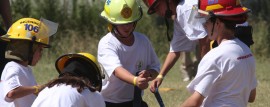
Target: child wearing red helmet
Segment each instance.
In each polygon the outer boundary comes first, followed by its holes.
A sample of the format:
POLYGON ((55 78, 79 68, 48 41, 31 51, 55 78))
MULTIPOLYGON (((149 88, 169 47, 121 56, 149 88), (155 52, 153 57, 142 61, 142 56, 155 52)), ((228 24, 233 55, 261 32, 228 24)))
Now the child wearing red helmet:
POLYGON ((246 107, 249 102, 254 102, 256 94, 256 90, 257 82, 255 72, 255 59, 251 51, 247 45, 234 36, 236 24, 240 24, 246 21, 248 16, 249 9, 242 7, 239 0, 200 0, 199 8, 197 11, 197 16, 193 19, 200 18, 200 22, 204 20, 204 26, 208 34, 208 37, 212 40, 217 40, 218 46, 207 53, 200 62, 196 76, 186 88, 193 94, 182 104, 182 107, 218 107, 222 106, 235 107, 246 107))

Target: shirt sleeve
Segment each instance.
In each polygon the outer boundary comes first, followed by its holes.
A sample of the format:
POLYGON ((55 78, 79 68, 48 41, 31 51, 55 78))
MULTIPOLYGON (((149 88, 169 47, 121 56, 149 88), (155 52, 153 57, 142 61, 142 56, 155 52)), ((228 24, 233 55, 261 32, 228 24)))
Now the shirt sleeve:
POLYGON ((122 65, 119 58, 117 54, 117 48, 113 47, 115 46, 109 43, 110 42, 106 42, 102 40, 101 40, 98 47, 98 60, 101 65, 102 63, 102 65, 104 68, 109 77, 113 74, 114 71, 117 67, 122 66, 122 65))
POLYGON ((189 16, 188 9, 185 9, 185 7, 178 6, 177 9, 177 17, 174 21, 174 31, 172 41, 170 43, 170 52, 191 51, 196 48, 197 40, 195 39, 190 39, 188 35, 200 35, 198 34, 200 33, 189 27, 187 23, 188 19, 187 19, 189 16))
POLYGON ((7 93, 16 88, 20 86, 21 86, 21 84, 19 78, 19 69, 10 67, 10 68, 5 69, 7 70, 7 72, 4 79, 3 80, 3 94, 5 97, 4 96, 5 100, 5 101, 10 102, 11 102, 15 99, 11 99, 6 97, 7 93))
MULTIPOLYGON (((88 107, 105 107, 105 102, 103 98, 100 93, 96 92, 89 92, 91 93, 86 93, 88 94, 84 95, 85 99, 85 101, 89 104, 86 104, 90 106, 88 107)), ((83 94, 85 93, 81 93, 83 94)))
POLYGON ((198 68, 198 72, 196 76, 187 87, 187 88, 192 94, 195 90, 204 96, 205 97, 207 97, 211 91, 213 86, 215 85, 215 83, 221 75, 221 73, 218 69, 214 63, 215 62, 210 62, 204 63, 207 61, 202 60, 198 68))
POLYGON ((197 41, 195 40, 191 40, 187 38, 185 31, 184 32, 182 25, 181 27, 181 22, 178 22, 176 19, 174 22, 174 31, 172 41, 170 43, 170 52, 188 51, 192 51, 195 47, 197 43, 197 41))
POLYGON ((177 19, 181 24, 182 27, 185 32, 187 37, 189 38, 187 39, 193 40, 197 40, 205 37, 207 34, 201 22, 200 21, 196 21, 193 25, 188 24, 188 20, 192 11, 192 6, 186 6, 186 8, 178 12, 181 14, 177 15, 177 19))

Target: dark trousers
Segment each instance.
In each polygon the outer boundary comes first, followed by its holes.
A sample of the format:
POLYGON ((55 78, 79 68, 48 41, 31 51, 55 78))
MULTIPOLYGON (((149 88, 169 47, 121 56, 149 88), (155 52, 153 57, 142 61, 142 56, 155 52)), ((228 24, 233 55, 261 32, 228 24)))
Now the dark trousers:
MULTIPOLYGON (((106 102, 105 100, 106 106, 107 107, 133 107, 133 101, 131 101, 120 103, 116 103, 106 102)), ((142 106, 140 107, 148 107, 147 103, 143 101, 142 102, 142 106)))

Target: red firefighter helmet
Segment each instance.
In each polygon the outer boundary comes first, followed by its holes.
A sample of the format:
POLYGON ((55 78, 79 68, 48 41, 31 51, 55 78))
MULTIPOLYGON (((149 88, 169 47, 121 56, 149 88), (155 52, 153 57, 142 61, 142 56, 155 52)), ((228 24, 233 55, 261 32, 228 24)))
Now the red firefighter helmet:
POLYGON ((246 21, 247 19, 247 13, 250 12, 250 9, 247 8, 242 6, 240 2, 240 0, 200 0, 199 3, 199 9, 203 10, 204 11, 208 11, 208 12, 212 11, 214 15, 220 18, 227 20, 238 21, 236 22, 242 23, 246 21))
POLYGON ((199 8, 202 10, 207 11, 213 11, 216 16, 232 16, 244 14, 250 11, 248 8, 244 7, 241 6, 240 0, 200 0, 200 4, 199 8))
POLYGON ((151 14, 155 13, 155 9, 154 8, 157 3, 157 1, 160 1, 158 0, 143 0, 143 1, 149 9, 148 9, 147 13, 150 14, 151 14))

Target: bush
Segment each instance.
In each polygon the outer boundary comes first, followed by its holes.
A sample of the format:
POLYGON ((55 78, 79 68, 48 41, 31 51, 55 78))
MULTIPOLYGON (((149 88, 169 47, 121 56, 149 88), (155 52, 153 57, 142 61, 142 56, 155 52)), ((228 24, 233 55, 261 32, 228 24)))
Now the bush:
MULTIPOLYGON (((92 50, 96 52, 97 44, 99 39, 107 33, 107 22, 99 16, 103 8, 104 2, 100 1, 82 0, 42 0, 11 0, 12 6, 12 13, 14 21, 19 19, 23 17, 31 17, 39 19, 41 17, 54 21, 59 23, 59 27, 58 31, 55 35, 51 37, 51 43, 53 47, 49 50, 53 53, 55 52, 58 54, 74 51, 88 51, 92 50), (87 47, 92 45, 91 49, 87 47), (75 44, 79 44, 79 46, 75 46, 75 44)), ((164 23, 164 19, 153 15, 147 15, 145 5, 142 5, 144 12, 142 19, 138 22, 136 30, 137 31, 147 35, 152 43, 155 50, 160 59, 165 59, 166 55, 169 50, 169 42, 166 36, 166 27, 164 23)), ((252 47, 254 54, 260 56, 269 56, 270 50, 270 36, 268 32, 270 29, 269 25, 267 25, 269 17, 265 17, 270 14, 264 14, 269 11, 264 9, 263 13, 256 13, 251 17, 250 22, 253 26, 253 36, 255 43, 252 47)), ((171 22, 170 31, 170 35, 172 35, 173 29, 172 23, 171 22)), ((259 10, 262 8, 255 8, 255 11, 259 10)), ((255 2, 255 1, 251 3, 262 3, 260 2, 255 2)), ((254 4, 250 6, 254 8, 254 4)))
POLYGON ((253 27, 253 39, 255 43, 251 47, 252 50, 255 55, 259 57, 269 57, 270 55, 269 56, 270 50, 270 43, 269 45, 270 40, 270 36, 269 32, 270 28, 267 21, 261 20, 259 21, 251 21, 251 23, 253 27))

